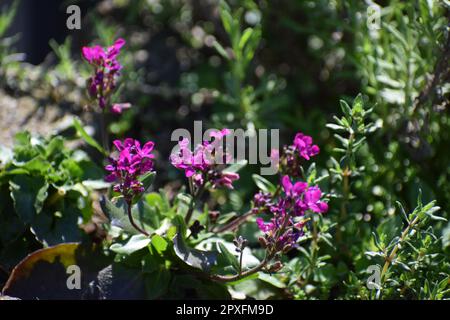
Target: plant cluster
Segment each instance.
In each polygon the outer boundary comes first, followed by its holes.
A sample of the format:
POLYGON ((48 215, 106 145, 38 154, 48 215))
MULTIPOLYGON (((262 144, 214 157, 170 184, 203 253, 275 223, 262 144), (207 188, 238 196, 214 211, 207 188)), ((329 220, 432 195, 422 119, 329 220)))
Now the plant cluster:
POLYGON ((449 299, 450 293, 449 155, 446 149, 450 141, 449 130, 449 6, 447 2, 419 0, 406 2, 392 1, 380 6, 380 29, 367 27, 367 3, 362 1, 222 1, 204 6, 195 1, 122 1, 97 8, 86 19, 94 45, 78 44, 69 37, 63 44, 51 43, 56 64, 28 65, 12 49, 17 37, 4 37, 17 11, 17 2, 0 12, 0 100, 30 98, 44 113, 51 106, 74 113, 68 124, 43 136, 34 133, 32 127, 15 135, 15 140, 0 145, 0 294, 27 299, 65 298, 78 299, 180 299, 449 299), (231 128, 246 128, 246 138, 256 135, 257 129, 281 128, 281 140, 290 142, 270 151, 270 160, 278 170, 275 176, 256 175, 257 166, 233 159, 224 145, 234 137, 231 128), (201 117, 212 129, 206 139, 195 144, 186 137, 175 143, 175 151, 169 154, 171 128, 188 127, 201 117), (70 291, 64 287, 69 265, 78 265, 83 271, 82 290, 70 291))

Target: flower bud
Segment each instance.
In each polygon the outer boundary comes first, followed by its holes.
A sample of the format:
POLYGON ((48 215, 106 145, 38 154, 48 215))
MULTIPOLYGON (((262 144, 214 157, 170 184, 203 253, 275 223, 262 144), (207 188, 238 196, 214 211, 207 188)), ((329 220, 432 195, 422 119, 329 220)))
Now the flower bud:
POLYGON ((218 211, 209 211, 208 215, 209 215, 210 222, 213 224, 215 224, 217 221, 220 214, 220 212, 218 211))
POLYGON ((258 239, 260 244, 262 247, 263 248, 267 248, 268 244, 267 240, 265 240, 267 239, 263 237, 259 237, 259 239, 258 239))
POLYGON ((292 248, 292 244, 288 244, 284 246, 282 250, 282 251, 284 254, 291 250, 292 248))
POLYGON ((276 262, 272 265, 270 266, 269 271, 270 272, 276 272, 282 269, 283 268, 283 264, 279 261, 276 262))

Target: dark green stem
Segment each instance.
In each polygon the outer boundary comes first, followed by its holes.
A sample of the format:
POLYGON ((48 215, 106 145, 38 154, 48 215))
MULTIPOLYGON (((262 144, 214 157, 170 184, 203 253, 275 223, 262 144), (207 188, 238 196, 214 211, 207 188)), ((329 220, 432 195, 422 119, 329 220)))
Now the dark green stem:
POLYGON ((127 211, 129 220, 132 226, 141 233, 147 236, 150 236, 148 232, 147 232, 136 224, 132 215, 132 201, 127 199, 126 201, 127 205, 127 211))
POLYGON ((196 192, 194 192, 194 188, 193 183, 191 178, 189 178, 189 183, 191 191, 192 198, 189 205, 188 211, 185 218, 185 222, 187 225, 192 217, 196 202, 202 195, 205 189, 205 183, 198 188, 196 192))
POLYGON ((244 249, 243 247, 240 253, 239 266, 239 274, 242 274, 242 269, 243 253, 243 249, 244 249))
POLYGON ((264 268, 271 259, 273 257, 266 257, 261 263, 253 268, 243 272, 239 272, 239 274, 230 276, 214 275, 210 275, 210 279, 221 282, 231 282, 239 280, 255 273, 258 272, 264 268))
POLYGON ((109 144, 107 132, 106 119, 106 114, 105 109, 103 109, 100 115, 101 136, 103 148, 107 153, 109 149, 109 144))

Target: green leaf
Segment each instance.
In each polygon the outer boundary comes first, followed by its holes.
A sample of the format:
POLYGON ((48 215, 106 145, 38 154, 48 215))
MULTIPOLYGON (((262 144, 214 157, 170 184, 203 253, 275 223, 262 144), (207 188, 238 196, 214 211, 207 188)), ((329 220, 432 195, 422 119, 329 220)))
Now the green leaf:
POLYGON ((216 50, 224 59, 229 60, 230 58, 227 52, 219 42, 215 41, 213 42, 213 46, 216 50))
POLYGON ((34 221, 35 216, 41 212, 44 202, 47 197, 47 190, 49 186, 43 177, 35 177, 23 175, 16 175, 9 182, 10 186, 11 196, 14 202, 14 206, 18 215, 24 223, 30 223, 34 221))
POLYGON ((240 39, 239 44, 238 46, 240 50, 242 50, 246 44, 248 40, 249 40, 253 33, 253 29, 252 28, 248 28, 246 29, 245 29, 240 39))
POLYGON ((433 220, 438 221, 442 221, 446 222, 447 220, 446 218, 439 216, 434 215, 434 213, 440 210, 440 207, 436 206, 433 206, 434 202, 432 202, 430 206, 430 203, 428 206, 432 208, 427 208, 425 212, 427 216, 428 216, 433 220))
POLYGON ((254 280, 259 278, 259 272, 255 273, 254 273, 243 278, 235 281, 227 282, 228 287, 229 286, 233 286, 243 282, 245 282, 249 280, 254 280))
POLYGON ((60 136, 55 136, 49 141, 45 147, 45 155, 48 159, 50 157, 59 155, 64 149, 64 139, 60 136))
POLYGON ((442 233, 442 246, 443 250, 449 249, 450 247, 450 221, 444 229, 442 233))
POLYGON ((152 244, 158 252, 158 253, 162 253, 163 252, 167 249, 168 245, 168 243, 164 238, 157 234, 154 234, 151 241, 152 244))
POLYGON ((252 177, 255 183, 258 187, 260 189, 265 192, 268 192, 273 193, 276 191, 276 187, 269 181, 261 176, 257 174, 253 174, 252 177))
MULTIPOLYGON (((144 188, 144 192, 152 185, 156 176, 156 172, 152 171, 150 172, 149 172, 140 177, 139 180, 143 185, 144 188)), ((141 193, 133 199, 133 202, 136 203, 141 199, 144 193, 141 193)))
POLYGON ((174 249, 175 253, 183 262, 192 267, 207 272, 216 264, 217 252, 211 251, 203 251, 188 247, 185 242, 180 232, 178 232, 173 239, 174 249))
POLYGON ((74 118, 73 124, 77 132, 84 141, 91 146, 95 148, 101 153, 105 155, 107 155, 106 151, 98 144, 96 140, 91 137, 84 129, 80 121, 76 118, 74 118))
POLYGON ((226 32, 227 32, 230 36, 232 32, 233 18, 230 13, 230 9, 226 3, 224 2, 226 1, 222 1, 220 7, 220 15, 222 22, 224 28, 226 32))
POLYGON ((247 165, 248 161, 244 159, 245 160, 238 161, 238 162, 231 165, 223 170, 223 172, 234 173, 238 172, 239 171, 247 165))
POLYGON ((164 201, 159 193, 153 192, 145 195, 145 200, 150 206, 155 207, 156 207, 161 210, 164 208, 164 201))
POLYGON ((87 188, 94 190, 100 190, 109 188, 111 185, 111 183, 106 182, 103 180, 84 180, 83 182, 82 180, 82 185, 86 187, 87 188))
POLYGON ((177 196, 177 212, 178 216, 185 216, 187 213, 191 204, 192 198, 192 197, 190 194, 180 193, 177 196))
POLYGON ((259 279, 274 286, 278 288, 285 288, 286 286, 286 284, 280 281, 275 275, 271 275, 261 272, 259 272, 258 275, 258 279, 259 279))
POLYGON ((352 106, 352 115, 355 116, 361 116, 363 115, 364 107, 364 103, 363 98, 361 94, 358 94, 356 98, 354 100, 352 106))
POLYGON ((81 241, 84 233, 78 226, 79 220, 83 218, 83 214, 82 209, 78 208, 76 199, 78 199, 82 197, 80 193, 74 190, 68 192, 65 196, 52 206, 46 206, 35 218, 31 224, 31 228, 37 239, 45 245, 55 245, 64 242, 74 242, 81 241))
MULTIPOLYGON (((7 245, 11 248, 12 247, 11 242, 17 239, 21 235, 22 235, 27 228, 23 222, 20 218, 16 213, 13 206, 13 202, 9 194, 7 185, 0 185, 0 243, 10 243, 7 245)), ((4 262, 0 265, 5 266, 4 262)), ((0 260, 5 260, 3 259, 0 258, 0 260)))
POLYGON ((329 124, 326 124, 326 127, 331 129, 335 131, 345 131, 346 129, 345 127, 331 123, 327 123, 329 124))
POLYGON ((351 117, 352 111, 350 107, 346 101, 342 100, 340 100, 340 104, 342 112, 343 112, 346 117, 351 117))
POLYGON ((171 280, 171 276, 170 271, 162 267, 156 271, 150 274, 145 274, 144 277, 145 281, 146 297, 148 299, 156 299, 160 297, 167 292, 171 280))
POLYGON ((186 224, 183 217, 179 215, 176 215, 173 220, 172 223, 173 221, 174 227, 175 225, 179 233, 184 237, 186 236, 187 228, 186 224))
POLYGON ((144 235, 140 234, 136 235, 134 235, 128 240, 126 244, 123 245, 118 243, 114 243, 110 248, 111 251, 115 252, 120 254, 129 255, 145 247, 151 242, 150 238, 144 235))
POLYGON ((37 172, 43 175, 46 175, 53 169, 51 164, 42 156, 38 156, 26 162, 21 164, 17 164, 17 167, 18 166, 29 171, 30 172, 37 172))
POLYGON ((219 259, 222 258, 223 258, 226 265, 231 265, 237 273, 238 271, 239 273, 239 262, 236 256, 229 252, 228 250, 223 243, 219 242, 217 242, 217 246, 219 247, 219 259))
POLYGON ((3 37, 4 34, 13 21, 16 14, 19 3, 19 1, 15 0, 9 7, 5 8, 1 8, 2 10, 0 13, 0 37, 3 37))
POLYGON ((244 62, 246 66, 253 58, 256 50, 260 42, 261 36, 261 31, 260 29, 256 29, 251 35, 251 36, 246 47, 245 46, 243 57, 244 55, 244 62))
MULTIPOLYGON (((127 205, 123 198, 119 197, 113 202, 108 199, 104 196, 101 197, 100 204, 102 209, 106 216, 110 219, 112 224, 121 228, 129 234, 138 234, 139 232, 133 227, 128 218, 127 205)), ((138 225, 149 233, 152 233, 159 223, 155 220, 158 216, 153 216, 146 203, 141 201, 132 206, 132 215, 134 220, 138 225)))
POLYGON ((140 182, 142 182, 144 189, 146 190, 153 184, 156 174, 156 172, 152 171, 145 174, 139 178, 140 182))

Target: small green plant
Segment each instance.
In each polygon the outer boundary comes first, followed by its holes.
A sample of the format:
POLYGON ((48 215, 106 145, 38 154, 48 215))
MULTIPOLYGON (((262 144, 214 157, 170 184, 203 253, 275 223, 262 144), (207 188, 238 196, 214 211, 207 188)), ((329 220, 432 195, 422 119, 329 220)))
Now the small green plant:
POLYGON ((17 134, 13 150, 2 147, 2 156, 0 164, 0 187, 1 191, 0 212, 1 220, 0 255, 4 267, 11 267, 29 253, 44 246, 49 246, 64 242, 81 241, 84 233, 79 224, 88 223, 93 213, 92 206, 92 189, 108 187, 102 180, 102 172, 89 158, 86 153, 79 151, 72 151, 65 145, 66 140, 59 136, 47 139, 31 136, 27 131, 17 134))
MULTIPOLYGON (((222 126, 232 124, 245 125, 250 131, 262 126, 273 120, 273 113, 281 103, 274 97, 283 87, 282 81, 274 76, 264 77, 257 86, 253 85, 253 79, 250 75, 254 73, 255 67, 251 64, 261 42, 262 31, 260 23, 256 22, 253 26, 249 26, 243 30, 243 17, 244 7, 233 11, 225 1, 220 1, 220 16, 223 27, 229 38, 229 46, 222 44, 216 40, 213 43, 214 49, 227 61, 228 69, 224 77, 225 90, 216 92, 219 106, 223 104, 225 108, 218 108, 213 118, 213 122, 222 126)), ((247 4, 247 10, 257 10, 256 6, 250 0, 247 4)))

